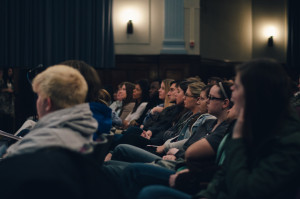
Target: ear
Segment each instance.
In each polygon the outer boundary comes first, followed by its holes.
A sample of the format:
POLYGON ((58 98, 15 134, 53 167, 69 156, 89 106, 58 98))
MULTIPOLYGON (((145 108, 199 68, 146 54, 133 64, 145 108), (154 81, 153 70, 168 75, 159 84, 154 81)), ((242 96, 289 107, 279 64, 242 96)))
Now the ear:
POLYGON ((197 97, 197 102, 196 100, 197 105, 200 105, 200 97, 197 97))
POLYGON ((46 112, 51 112, 53 107, 51 99, 50 99, 48 96, 45 100, 44 106, 46 107, 44 107, 46 112))
POLYGON ((228 108, 229 108, 230 103, 229 99, 226 99, 224 100, 223 109, 228 108))

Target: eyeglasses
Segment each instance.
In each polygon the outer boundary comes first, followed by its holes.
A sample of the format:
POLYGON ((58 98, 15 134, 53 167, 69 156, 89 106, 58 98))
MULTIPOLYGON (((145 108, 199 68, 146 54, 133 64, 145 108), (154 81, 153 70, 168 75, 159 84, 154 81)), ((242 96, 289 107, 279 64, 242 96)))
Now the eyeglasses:
POLYGON ((192 95, 188 95, 186 92, 184 95, 186 97, 196 98, 196 97, 192 95))
POLYGON ((211 96, 208 96, 208 99, 211 100, 222 100, 223 102, 224 98, 219 98, 211 96))

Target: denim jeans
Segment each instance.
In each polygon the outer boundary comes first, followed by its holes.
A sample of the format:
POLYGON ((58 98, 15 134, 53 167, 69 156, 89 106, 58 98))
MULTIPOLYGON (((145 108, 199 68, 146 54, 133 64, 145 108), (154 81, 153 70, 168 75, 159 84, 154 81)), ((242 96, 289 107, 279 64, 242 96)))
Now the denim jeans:
POLYGON ((176 172, 173 170, 168 169, 158 166, 149 164, 141 163, 132 163, 127 166, 123 172, 123 174, 121 178, 122 182, 122 186, 124 195, 129 199, 136 198, 140 190, 146 186, 150 185, 154 185, 158 184, 168 186, 169 182, 169 179, 170 175, 174 174, 176 172))
POLYGON ((132 163, 136 162, 149 163, 154 161, 158 159, 162 159, 161 157, 142 149, 131 145, 125 144, 119 144, 114 150, 112 154, 112 160, 123 161, 128 162, 132 162, 132 163))
POLYGON ((140 199, 180 199, 192 199, 192 196, 189 195, 180 191, 173 189, 172 188, 160 185, 151 185, 153 186, 148 186, 143 189, 142 189, 137 198, 140 199))

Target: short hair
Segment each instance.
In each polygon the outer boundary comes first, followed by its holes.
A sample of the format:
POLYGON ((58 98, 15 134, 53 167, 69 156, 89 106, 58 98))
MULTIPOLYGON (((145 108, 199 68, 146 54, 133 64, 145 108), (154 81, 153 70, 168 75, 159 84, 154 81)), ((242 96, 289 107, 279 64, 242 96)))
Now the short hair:
POLYGON ((175 87, 178 88, 180 81, 179 80, 175 80, 170 82, 170 86, 173 84, 175 84, 175 87))
POLYGON ((179 85, 179 86, 184 92, 185 93, 188 88, 188 87, 191 82, 189 82, 184 80, 180 82, 179 85))
POLYGON ((48 97, 51 99, 53 107, 56 110, 71 107, 80 103, 84 103, 87 94, 88 88, 87 84, 84 78, 79 71, 71 67, 64 65, 56 65, 48 68, 44 71, 36 76, 33 80, 32 87, 34 92, 39 94, 40 96, 45 98, 48 97))

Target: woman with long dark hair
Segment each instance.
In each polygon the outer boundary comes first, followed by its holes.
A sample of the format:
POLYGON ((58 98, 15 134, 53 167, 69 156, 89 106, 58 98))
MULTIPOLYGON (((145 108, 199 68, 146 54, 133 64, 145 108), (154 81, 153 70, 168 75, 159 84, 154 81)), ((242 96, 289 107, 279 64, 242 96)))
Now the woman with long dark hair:
POLYGON ((133 91, 133 99, 135 100, 135 104, 132 111, 125 119, 123 122, 123 128, 125 129, 129 126, 130 122, 135 120, 139 118, 143 112, 147 105, 149 100, 149 84, 148 80, 144 79, 138 81, 137 82, 133 91))
POLYGON ((133 98, 133 91, 135 87, 135 86, 133 83, 129 82, 124 82, 120 84, 120 94, 122 99, 122 105, 119 117, 120 117, 123 122, 128 115, 133 109, 135 104, 133 98))

